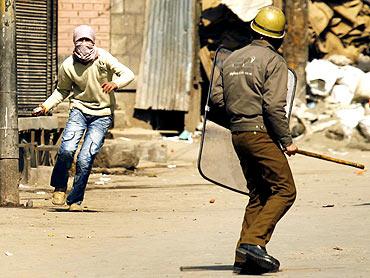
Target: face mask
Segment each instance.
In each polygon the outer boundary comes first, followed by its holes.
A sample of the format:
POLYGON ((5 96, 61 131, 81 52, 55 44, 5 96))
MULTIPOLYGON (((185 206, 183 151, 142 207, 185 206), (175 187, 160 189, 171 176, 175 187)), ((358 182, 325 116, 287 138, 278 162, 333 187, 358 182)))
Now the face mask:
POLYGON ((83 64, 87 64, 95 60, 97 56, 97 50, 93 42, 85 40, 80 40, 82 41, 78 41, 75 43, 75 47, 73 53, 75 59, 79 62, 83 64))

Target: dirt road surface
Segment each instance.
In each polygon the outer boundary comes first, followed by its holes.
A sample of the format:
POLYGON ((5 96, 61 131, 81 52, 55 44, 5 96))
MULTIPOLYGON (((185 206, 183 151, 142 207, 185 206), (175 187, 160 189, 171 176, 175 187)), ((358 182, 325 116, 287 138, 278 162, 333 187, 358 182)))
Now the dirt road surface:
MULTIPOLYGON (((51 194, 50 188, 45 185, 38 188, 22 188, 21 195, 22 204, 32 199, 33 208, 25 209, 2 208, 0 216, 0 278, 81 277, 234 277, 230 267, 234 261, 234 250, 239 234, 245 205, 247 201, 246 197, 208 183, 199 176, 195 166, 198 144, 185 144, 178 148, 168 167, 145 168, 140 175, 104 176, 95 173, 90 179, 84 203, 87 211, 80 213, 70 213, 63 207, 53 207, 50 202, 51 194)), ((370 177, 369 172, 297 155, 289 159, 294 175, 298 191, 296 203, 278 225, 271 241, 267 247, 269 252, 281 261, 281 272, 265 275, 269 277, 370 277, 370 177)), ((351 160, 370 165, 370 153, 353 150, 338 151, 326 150, 328 154, 344 159, 351 160)))

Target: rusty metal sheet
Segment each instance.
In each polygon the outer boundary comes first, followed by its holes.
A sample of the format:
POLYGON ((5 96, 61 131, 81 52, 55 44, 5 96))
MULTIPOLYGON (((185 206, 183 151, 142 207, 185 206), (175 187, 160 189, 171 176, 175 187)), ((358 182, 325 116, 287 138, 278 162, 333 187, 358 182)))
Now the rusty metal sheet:
POLYGON ((189 103, 189 96, 192 86, 195 49, 194 37, 197 23, 195 19, 196 13, 196 0, 147 0, 146 9, 146 26, 145 30, 143 50, 138 81, 138 89, 136 95, 136 101, 135 108, 142 109, 165 110, 188 111, 189 103))

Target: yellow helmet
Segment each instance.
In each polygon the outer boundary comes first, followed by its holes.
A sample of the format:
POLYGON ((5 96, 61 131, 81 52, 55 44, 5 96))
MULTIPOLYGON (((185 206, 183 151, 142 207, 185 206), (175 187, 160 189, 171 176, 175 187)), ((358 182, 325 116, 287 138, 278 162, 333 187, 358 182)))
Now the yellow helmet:
POLYGON ((255 18, 251 23, 251 28, 256 32, 265 36, 273 38, 283 38, 285 35, 285 25, 286 21, 284 13, 278 8, 273 6, 269 6, 261 9, 257 14, 255 18))

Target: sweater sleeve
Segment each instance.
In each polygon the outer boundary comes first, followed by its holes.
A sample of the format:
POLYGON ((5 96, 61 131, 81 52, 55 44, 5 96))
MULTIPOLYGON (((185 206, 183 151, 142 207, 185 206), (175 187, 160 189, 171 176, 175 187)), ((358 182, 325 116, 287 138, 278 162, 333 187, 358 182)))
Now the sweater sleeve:
POLYGON ((58 75, 58 80, 57 87, 54 91, 44 103, 42 104, 46 109, 48 111, 54 108, 66 98, 67 98, 72 90, 73 81, 70 78, 66 73, 64 68, 62 64, 59 70, 58 75))
POLYGON ((113 82, 117 85, 119 89, 122 88, 130 83, 134 80, 135 76, 133 72, 127 67, 125 66, 109 53, 107 52, 106 54, 106 58, 107 64, 110 69, 115 75, 113 78, 112 82, 113 82))
POLYGON ((273 61, 267 65, 266 81, 264 85, 263 102, 263 112, 269 126, 280 142, 284 148, 292 144, 292 139, 289 127, 285 109, 286 103, 287 89, 288 69, 286 64, 283 60, 279 59, 278 61, 273 61))
POLYGON ((220 108, 224 108, 225 106, 224 93, 223 95, 224 90, 223 81, 223 73, 222 69, 221 69, 217 76, 216 82, 215 83, 212 89, 212 92, 210 96, 212 103, 216 106, 220 108))

